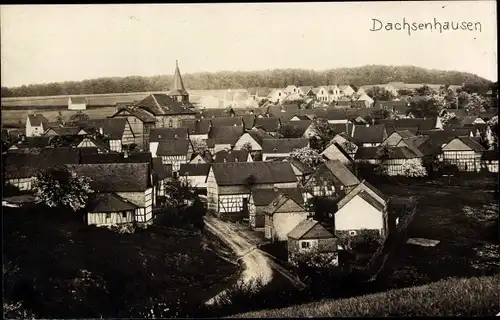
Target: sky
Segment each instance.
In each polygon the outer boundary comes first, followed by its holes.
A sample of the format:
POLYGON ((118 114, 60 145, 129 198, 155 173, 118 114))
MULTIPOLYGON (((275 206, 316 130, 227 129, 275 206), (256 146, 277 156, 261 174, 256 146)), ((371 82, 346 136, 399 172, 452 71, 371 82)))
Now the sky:
POLYGON ((496 1, 458 1, 434 2, 393 1, 387 2, 289 3, 194 4, 46 5, 0 5, 1 67, 1 86, 7 86, 64 81, 75 81, 100 77, 147 76, 174 73, 176 59, 182 73, 228 71, 248 71, 285 68, 295 68, 321 70, 377 64, 382 65, 412 65, 431 69, 463 71, 473 73, 493 81, 497 81, 496 1), (372 31, 375 18, 385 24, 402 22, 404 17, 410 23, 441 22, 471 22, 476 26, 474 30, 415 31, 388 30, 372 31))

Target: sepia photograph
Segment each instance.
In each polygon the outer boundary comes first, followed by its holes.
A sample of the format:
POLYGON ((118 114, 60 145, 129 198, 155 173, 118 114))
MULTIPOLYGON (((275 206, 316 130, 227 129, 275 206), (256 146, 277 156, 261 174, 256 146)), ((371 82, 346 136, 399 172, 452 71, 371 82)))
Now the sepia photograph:
POLYGON ((107 319, 351 317, 500 316, 500 271, 497 1, 398 1, 124 4, 0 5, 3 319, 107 319))

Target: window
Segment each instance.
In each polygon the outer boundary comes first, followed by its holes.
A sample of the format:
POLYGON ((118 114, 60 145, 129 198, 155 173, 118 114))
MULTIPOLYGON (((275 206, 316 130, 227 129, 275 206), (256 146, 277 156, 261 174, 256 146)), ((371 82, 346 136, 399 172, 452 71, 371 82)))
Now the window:
POLYGON ((127 216, 127 212, 122 212, 122 218, 126 218, 127 216))
POLYGON ((236 158, 235 157, 234 162, 238 162, 238 158, 236 158))
POLYGON ((306 248, 310 248, 310 242, 301 242, 301 248, 305 249, 306 248))
POLYGON ((280 91, 279 96, 281 96, 281 92, 280 91))
POLYGON ((110 219, 111 217, 111 213, 106 213, 106 219, 110 219))
POLYGON ((169 127, 173 127, 173 121, 171 118, 169 121, 169 127))

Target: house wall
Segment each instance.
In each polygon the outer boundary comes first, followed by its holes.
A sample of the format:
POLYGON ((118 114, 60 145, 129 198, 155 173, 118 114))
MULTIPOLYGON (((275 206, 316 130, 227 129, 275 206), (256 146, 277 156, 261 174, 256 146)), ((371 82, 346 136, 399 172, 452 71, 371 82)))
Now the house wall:
POLYGON ((216 152, 227 150, 231 150, 232 148, 231 144, 215 144, 213 149, 211 150, 214 150, 210 152, 212 152, 212 154, 218 153, 216 152))
POLYGON ((179 156, 162 156, 162 163, 165 164, 172 164, 172 171, 174 172, 178 172, 180 169, 180 165, 183 164, 188 163, 188 159, 186 155, 183 155, 179 156))
POLYGON ((200 188, 205 189, 207 188, 207 184, 206 182, 207 176, 188 176, 183 178, 187 181, 191 187, 196 188, 200 188))
POLYGON ((379 211, 367 202, 357 195, 335 213, 335 229, 339 231, 359 230, 364 229, 373 230, 377 230, 382 234, 384 234, 385 224, 383 212, 379 211))
POLYGON ((122 144, 129 144, 136 143, 135 141, 135 137, 130 124, 129 124, 127 120, 121 140, 122 142, 122 144))
POLYGON ((262 156, 262 161, 266 161, 267 158, 272 157, 288 157, 290 156, 290 152, 286 153, 263 153, 262 156))
POLYGON ((111 151, 120 152, 122 151, 122 141, 120 140, 110 140, 109 143, 110 149, 111 151))
POLYGON ((192 119, 192 120, 196 119, 196 117, 193 113, 193 115, 173 115, 169 116, 165 115, 163 116, 156 116, 157 121, 156 122, 156 127, 173 128, 178 128, 182 127, 182 121, 192 119))
POLYGON ((214 212, 218 213, 218 190, 219 188, 216 181, 212 168, 211 167, 207 178, 207 206, 208 210, 214 212))
POLYGON ((134 222, 134 211, 125 211, 123 212, 100 213, 88 212, 87 215, 87 221, 88 225, 104 226, 108 226, 134 222))
POLYGON ((333 124, 345 124, 349 122, 349 120, 347 119, 338 119, 334 120, 327 120, 328 123, 333 124))
POLYGON ((385 160, 382 164, 387 170, 387 175, 391 176, 404 175, 403 168, 403 164, 405 163, 406 159, 391 159, 389 160, 385 160))
POLYGON ((303 220, 307 219, 308 215, 307 211, 295 212, 287 212, 286 210, 293 205, 287 203, 294 201, 287 201, 279 210, 281 212, 275 212, 271 219, 266 214, 266 238, 270 239, 274 241, 287 241, 287 234, 297 226, 303 220))
POLYGON ((89 147, 98 148, 98 151, 100 154, 100 148, 97 147, 95 143, 89 139, 88 138, 84 138, 77 146, 77 148, 82 148, 89 147))
POLYGON ((134 141, 138 146, 138 147, 142 149, 146 147, 144 134, 145 132, 145 127, 143 122, 138 118, 134 116, 127 114, 119 114, 114 117, 119 118, 125 118, 127 119, 131 129, 135 136, 134 141))
POLYGON ((68 106, 68 110, 86 110, 86 104, 84 103, 79 103, 81 104, 75 103, 69 103, 68 106))
POLYGON ((31 124, 28 116, 26 123, 26 137, 40 136, 43 134, 44 130, 42 123, 40 126, 31 126, 31 124))
POLYGON ((287 96, 285 92, 282 90, 273 90, 275 91, 271 92, 267 98, 269 101, 274 102, 274 103, 283 101, 283 99, 287 96))
POLYGON ((234 150, 241 150, 246 143, 248 143, 251 145, 252 149, 252 151, 262 151, 262 149, 261 145, 256 142, 249 133, 244 133, 238 140, 235 144, 234 146, 234 150))
POLYGON ((476 152, 472 150, 459 139, 455 139, 443 147, 442 152, 443 150, 442 156, 443 162, 456 165, 460 171, 473 171, 480 170, 480 164, 481 154, 476 152))

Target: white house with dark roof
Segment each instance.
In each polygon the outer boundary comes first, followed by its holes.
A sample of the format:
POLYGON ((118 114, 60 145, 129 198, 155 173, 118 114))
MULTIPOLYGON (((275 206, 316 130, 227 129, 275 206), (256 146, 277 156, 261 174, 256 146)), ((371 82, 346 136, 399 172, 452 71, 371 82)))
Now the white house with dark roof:
MULTIPOLYGON (((119 202, 123 199, 135 206, 133 213, 133 218, 134 222, 147 225, 152 223, 153 216, 152 209, 155 202, 155 198, 153 190, 153 183, 151 173, 151 165, 148 163, 106 163, 104 164, 83 164, 67 165, 68 169, 81 176, 85 176, 91 178, 91 187, 97 194, 102 193, 112 193, 118 197, 119 202)), ((111 222, 111 215, 106 212, 96 212, 106 214, 103 223, 111 222)), ((119 210, 113 212, 124 212, 119 210)), ((108 207, 105 203, 102 206, 108 207)), ((120 206, 125 205, 120 202, 120 206)), ((132 210, 128 208, 124 211, 132 210)), ((108 199, 105 196, 103 200, 108 199)))
POLYGON ((460 171, 479 171, 481 167, 481 160, 484 152, 486 151, 482 145, 470 137, 458 137, 454 138, 442 147, 442 158, 444 163, 449 164, 456 165, 460 171))
POLYGON ((351 236, 356 236, 359 231, 364 230, 371 230, 376 232, 381 236, 385 238, 388 232, 388 211, 387 213, 388 200, 381 192, 365 181, 360 183, 338 202, 338 210, 335 214, 335 232, 338 234, 347 233, 351 236))
POLYGON ((223 216, 238 214, 248 216, 248 199, 252 190, 257 189, 284 188, 297 188, 297 179, 290 164, 285 162, 265 162, 259 161, 256 162, 213 163, 207 178, 207 187, 208 209, 211 211, 223 216))
POLYGON ((282 89, 273 89, 275 90, 271 91, 267 97, 268 100, 274 103, 278 103, 282 102, 285 97, 287 96, 286 92, 282 89))
POLYGON ((89 199, 89 203, 87 207, 87 218, 86 220, 88 225, 105 226, 114 226, 122 224, 130 224, 135 221, 135 217, 134 213, 138 206, 114 193, 99 193, 94 195, 89 199))
POLYGON ((251 151, 262 151, 262 145, 264 139, 273 139, 274 137, 269 134, 261 129, 251 129, 253 130, 248 130, 240 136, 234 145, 234 150, 241 150, 246 146, 250 146, 251 151))
POLYGON ((87 99, 84 97, 78 96, 68 97, 68 110, 86 110, 87 103, 87 99))
POLYGON ((41 136, 49 126, 49 121, 41 114, 31 114, 27 116, 26 125, 26 129, 25 133, 27 138, 28 137, 41 136))
POLYGON ((150 151, 153 157, 157 157, 161 158, 163 164, 172 164, 172 169, 175 175, 179 171, 181 164, 188 163, 191 158, 193 151, 192 145, 189 140, 185 139, 170 139, 166 140, 163 140, 157 143, 151 143, 151 147, 150 151))
POLYGON ((195 189, 206 191, 207 184, 206 182, 207 178, 211 165, 212 164, 206 163, 201 163, 199 164, 181 164, 179 171, 179 177, 181 181, 185 181, 191 187, 195 189))

